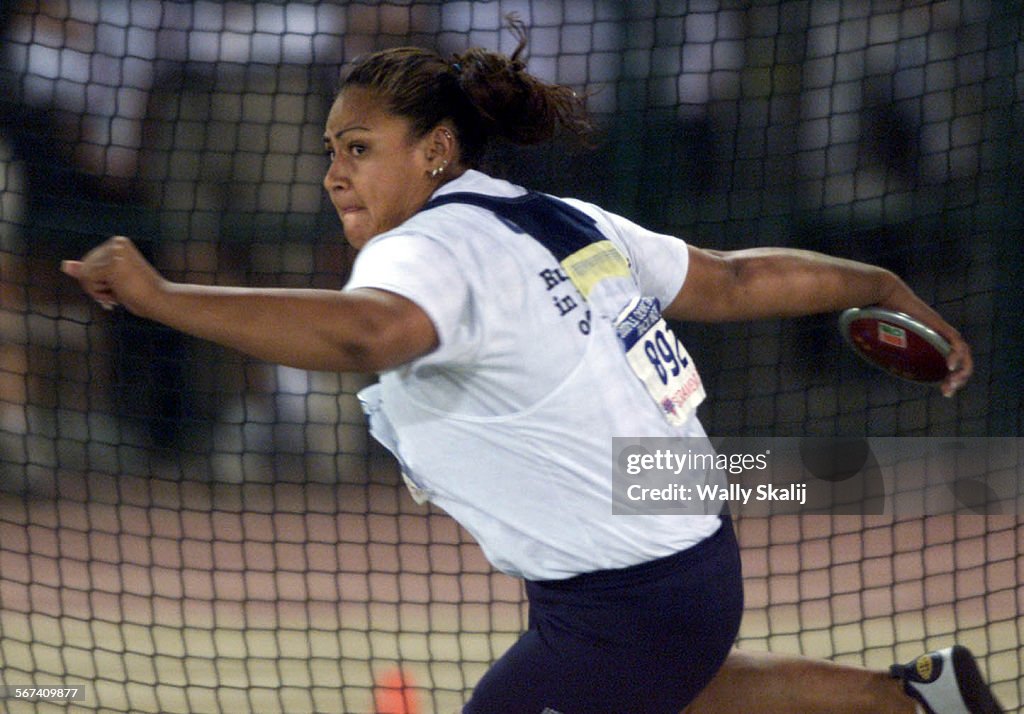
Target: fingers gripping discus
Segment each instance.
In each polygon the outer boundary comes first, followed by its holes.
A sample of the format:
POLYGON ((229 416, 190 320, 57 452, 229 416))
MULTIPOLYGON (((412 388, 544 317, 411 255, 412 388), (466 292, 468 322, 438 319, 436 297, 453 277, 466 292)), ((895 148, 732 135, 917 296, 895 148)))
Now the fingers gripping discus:
POLYGON ((839 323, 841 332, 853 351, 870 364, 900 378, 920 383, 937 383, 943 381, 949 373, 947 358, 951 350, 950 344, 936 332, 919 321, 901 312, 875 307, 848 309, 841 314, 839 323))

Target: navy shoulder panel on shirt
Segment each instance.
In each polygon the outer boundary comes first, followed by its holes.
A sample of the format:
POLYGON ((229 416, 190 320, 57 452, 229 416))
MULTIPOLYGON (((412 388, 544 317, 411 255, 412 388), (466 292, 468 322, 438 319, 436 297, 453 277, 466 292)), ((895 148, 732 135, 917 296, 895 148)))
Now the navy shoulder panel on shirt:
POLYGON ((443 205, 455 203, 469 204, 489 210, 516 231, 527 234, 542 244, 560 261, 591 244, 607 238, 598 230, 596 222, 593 218, 563 201, 541 193, 532 192, 516 197, 501 197, 469 192, 455 192, 435 197, 420 210, 425 211, 443 205))

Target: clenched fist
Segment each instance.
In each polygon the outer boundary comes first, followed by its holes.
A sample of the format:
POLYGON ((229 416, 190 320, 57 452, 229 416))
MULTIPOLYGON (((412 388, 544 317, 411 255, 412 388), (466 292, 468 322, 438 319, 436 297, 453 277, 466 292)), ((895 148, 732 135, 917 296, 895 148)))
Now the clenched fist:
POLYGON ((133 313, 145 317, 166 285, 166 281, 146 260, 128 237, 115 236, 90 251, 79 261, 63 261, 60 269, 66 274, 78 280, 86 293, 108 310, 119 304, 133 313))

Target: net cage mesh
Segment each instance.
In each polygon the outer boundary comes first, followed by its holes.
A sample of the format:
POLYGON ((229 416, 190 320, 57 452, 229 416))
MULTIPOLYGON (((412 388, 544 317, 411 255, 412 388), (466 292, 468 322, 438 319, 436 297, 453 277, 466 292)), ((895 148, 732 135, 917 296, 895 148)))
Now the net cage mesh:
MULTIPOLYGON (((260 363, 118 311, 99 310, 57 267, 113 234, 130 235, 165 276, 198 283, 341 288, 354 256, 323 193, 322 131, 343 64, 366 51, 410 43, 453 54, 474 45, 511 53, 516 43, 503 18, 516 12, 529 29, 528 69, 584 93, 598 130, 590 147, 562 138, 539 150, 494 145, 486 163, 490 172, 553 194, 583 198, 698 245, 723 249, 780 245, 819 250, 890 267, 964 333, 974 349, 976 377, 956 399, 874 372, 844 347, 833 316, 729 325, 677 326, 709 388, 700 414, 711 435, 1019 437, 1022 429, 1022 203, 1024 51, 1020 2, 843 0, 762 2, 572 0, 461 2, 180 2, 169 0, 10 0, 0 10, 0 685, 84 684, 88 698, 77 703, 4 700, 6 711, 213 712, 377 712, 374 686, 401 672, 413 700, 406 712, 456 712, 482 674, 527 625, 521 584, 492 570, 473 541, 444 512, 412 502, 390 458, 370 440, 355 394, 371 377, 310 372, 260 363)), ((809 655, 878 669, 957 642, 971 647, 1008 712, 1022 703, 1022 522, 1017 510, 921 516, 807 515, 738 518, 748 601, 738 647, 809 655)))

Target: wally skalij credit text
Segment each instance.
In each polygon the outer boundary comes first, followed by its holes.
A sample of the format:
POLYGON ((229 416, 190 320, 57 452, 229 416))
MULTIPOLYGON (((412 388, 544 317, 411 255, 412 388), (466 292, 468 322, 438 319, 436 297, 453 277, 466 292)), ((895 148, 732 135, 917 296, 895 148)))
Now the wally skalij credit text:
POLYGON ((749 515, 769 515, 805 513, 929 515, 952 512, 993 514, 1011 512, 1020 502, 1024 457, 1024 438, 861 438, 857 437, 687 438, 613 438, 613 515, 720 513, 724 508, 749 515))
POLYGON ((652 487, 633 482, 626 486, 626 498, 632 502, 659 501, 716 501, 749 504, 752 498, 757 501, 789 501, 806 505, 807 484, 794 482, 781 487, 769 482, 747 487, 736 481, 723 483, 718 479, 706 479, 708 473, 717 471, 737 476, 750 470, 767 471, 771 449, 758 453, 731 454, 688 450, 682 453, 669 449, 656 449, 652 452, 633 450, 623 454, 626 474, 635 477, 647 472, 670 473, 678 480, 661 486, 652 487), (695 479, 690 485, 678 481, 682 474, 702 474, 704 479, 695 479))

